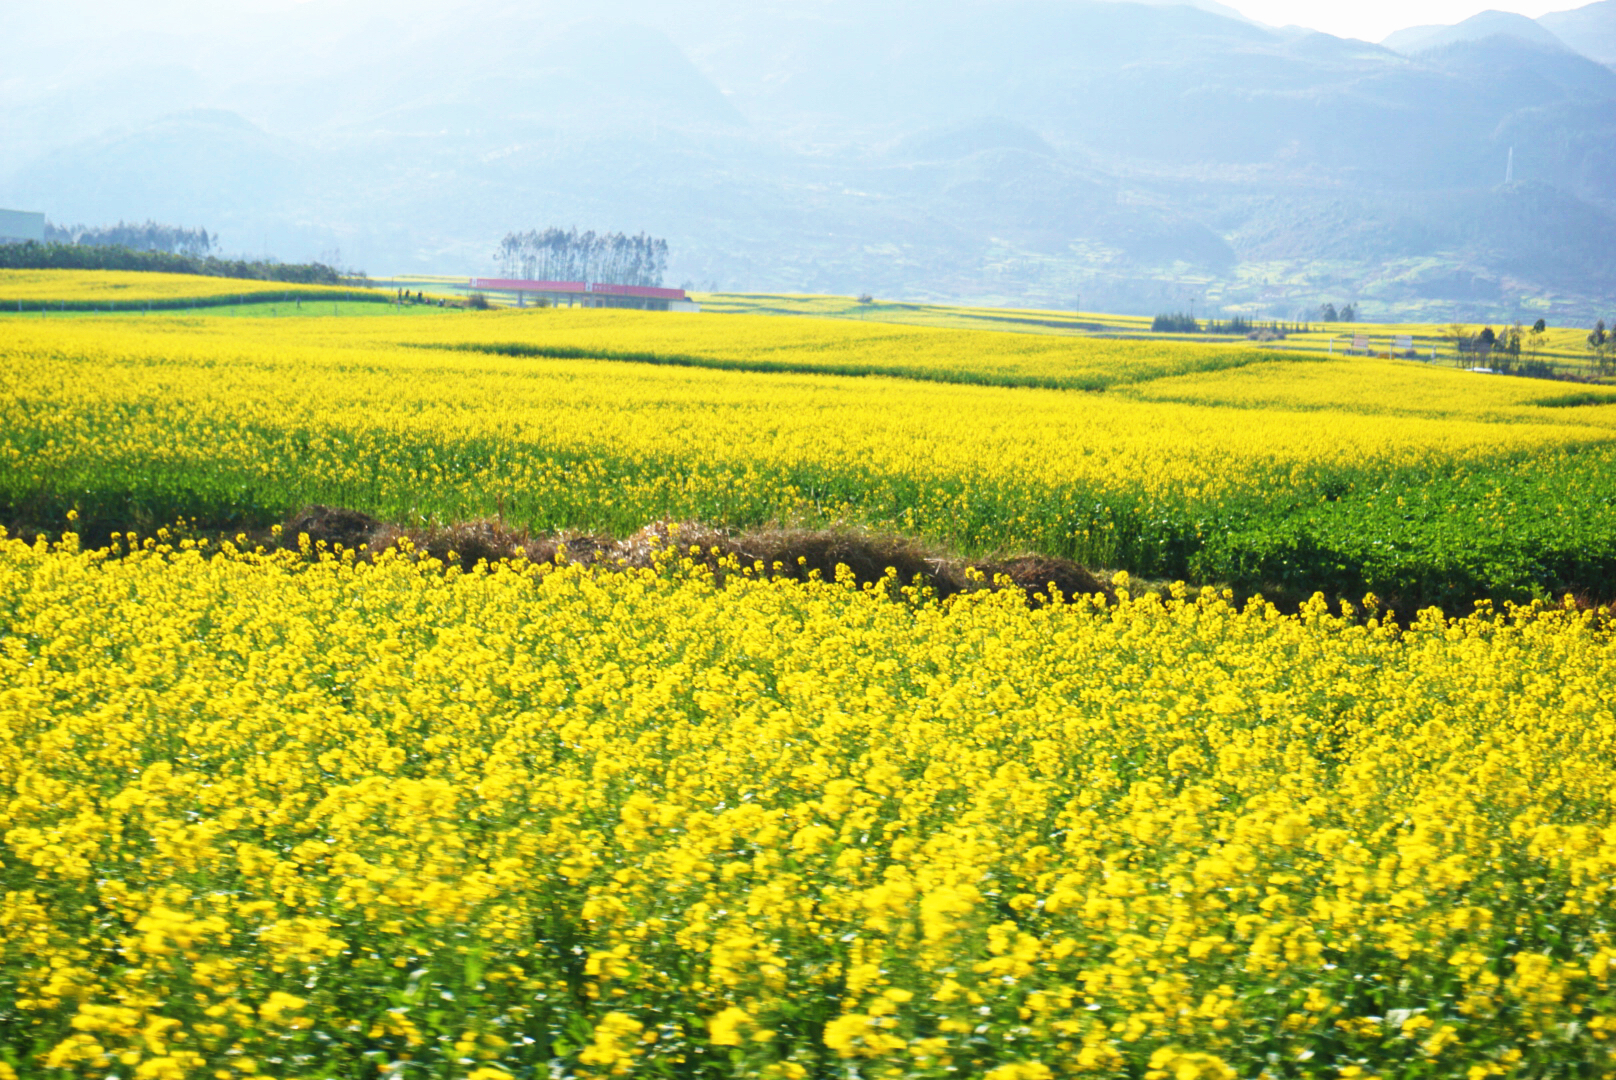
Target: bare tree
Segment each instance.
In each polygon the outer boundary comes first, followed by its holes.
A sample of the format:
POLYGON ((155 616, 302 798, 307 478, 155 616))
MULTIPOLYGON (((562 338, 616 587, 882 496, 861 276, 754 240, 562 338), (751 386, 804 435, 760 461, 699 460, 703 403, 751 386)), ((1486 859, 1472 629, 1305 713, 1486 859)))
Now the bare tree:
POLYGON ((218 244, 205 228, 192 228, 163 224, 148 220, 143 224, 118 223, 112 226, 87 227, 81 224, 69 226, 46 225, 46 241, 101 247, 116 246, 138 251, 151 251, 196 257, 207 256, 218 244))
POLYGON ((530 280, 560 280, 660 287, 665 273, 668 248, 665 240, 641 234, 579 232, 575 229, 550 228, 508 233, 501 241, 494 256, 507 275, 530 280))

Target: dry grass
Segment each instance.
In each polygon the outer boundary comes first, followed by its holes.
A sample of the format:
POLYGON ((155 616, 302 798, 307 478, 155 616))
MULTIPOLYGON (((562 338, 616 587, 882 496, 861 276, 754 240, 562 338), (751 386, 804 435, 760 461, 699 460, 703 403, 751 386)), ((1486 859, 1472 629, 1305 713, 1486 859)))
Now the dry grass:
POLYGON ((294 514, 279 533, 282 545, 297 546, 304 535, 311 545, 362 551, 368 556, 401 547, 471 570, 477 563, 522 558, 535 563, 571 562, 614 568, 649 568, 671 546, 709 568, 720 579, 739 570, 770 577, 835 580, 843 566, 860 583, 880 582, 891 570, 902 585, 920 584, 941 598, 982 588, 1013 587, 1025 591, 1031 603, 1044 603, 1053 591, 1063 598, 1110 591, 1098 576, 1073 562, 1035 554, 973 561, 937 550, 908 537, 862 529, 772 529, 730 533, 696 523, 654 522, 623 540, 574 532, 540 536, 489 519, 414 530, 391 527, 356 511, 311 504, 294 514))

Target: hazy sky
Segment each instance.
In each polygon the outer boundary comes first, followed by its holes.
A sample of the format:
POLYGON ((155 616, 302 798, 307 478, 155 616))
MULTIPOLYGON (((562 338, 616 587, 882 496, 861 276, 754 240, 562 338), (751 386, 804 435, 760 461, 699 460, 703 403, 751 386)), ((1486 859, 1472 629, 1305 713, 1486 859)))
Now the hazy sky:
MULTIPOLYGON (((1534 18, 1550 12, 1578 8, 1591 0, 1450 0, 1219 0, 1255 20, 1272 26, 1300 25, 1341 36, 1377 42, 1393 32, 1411 26, 1455 23, 1488 9, 1514 12, 1534 18)), ((312 0, 236 0, 244 7, 272 7, 292 3, 308 3, 312 0)), ((1190 3, 1194 0, 1145 0, 1156 3, 1169 2, 1190 3)))
POLYGON ((1377 42, 1395 30, 1414 25, 1455 23, 1484 10, 1492 9, 1515 12, 1534 18, 1549 12, 1582 6, 1575 0, 1546 0, 1519 2, 1477 3, 1472 0, 1222 0, 1254 20, 1273 25, 1298 24, 1342 36, 1377 42))

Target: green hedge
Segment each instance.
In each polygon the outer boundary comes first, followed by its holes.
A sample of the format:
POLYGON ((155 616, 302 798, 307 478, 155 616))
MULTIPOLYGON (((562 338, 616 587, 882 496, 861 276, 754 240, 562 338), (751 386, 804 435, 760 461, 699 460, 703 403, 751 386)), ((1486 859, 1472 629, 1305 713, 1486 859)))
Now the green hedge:
POLYGON ((53 269, 68 270, 107 270, 172 273, 313 285, 341 285, 341 278, 335 269, 320 263, 286 264, 265 260, 250 261, 221 259, 213 256, 199 257, 133 249, 119 246, 84 245, 28 241, 20 244, 0 244, 0 269, 27 270, 53 269))

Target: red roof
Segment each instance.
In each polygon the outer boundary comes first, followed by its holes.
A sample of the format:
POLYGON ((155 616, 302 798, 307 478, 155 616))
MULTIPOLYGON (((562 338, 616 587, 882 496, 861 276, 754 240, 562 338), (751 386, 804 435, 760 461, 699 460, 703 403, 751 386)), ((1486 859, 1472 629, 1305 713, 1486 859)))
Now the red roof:
POLYGON ((682 289, 672 289, 584 282, 538 281, 515 279, 490 279, 475 278, 470 282, 473 288, 500 291, 606 295, 671 300, 687 300, 687 293, 682 289))

